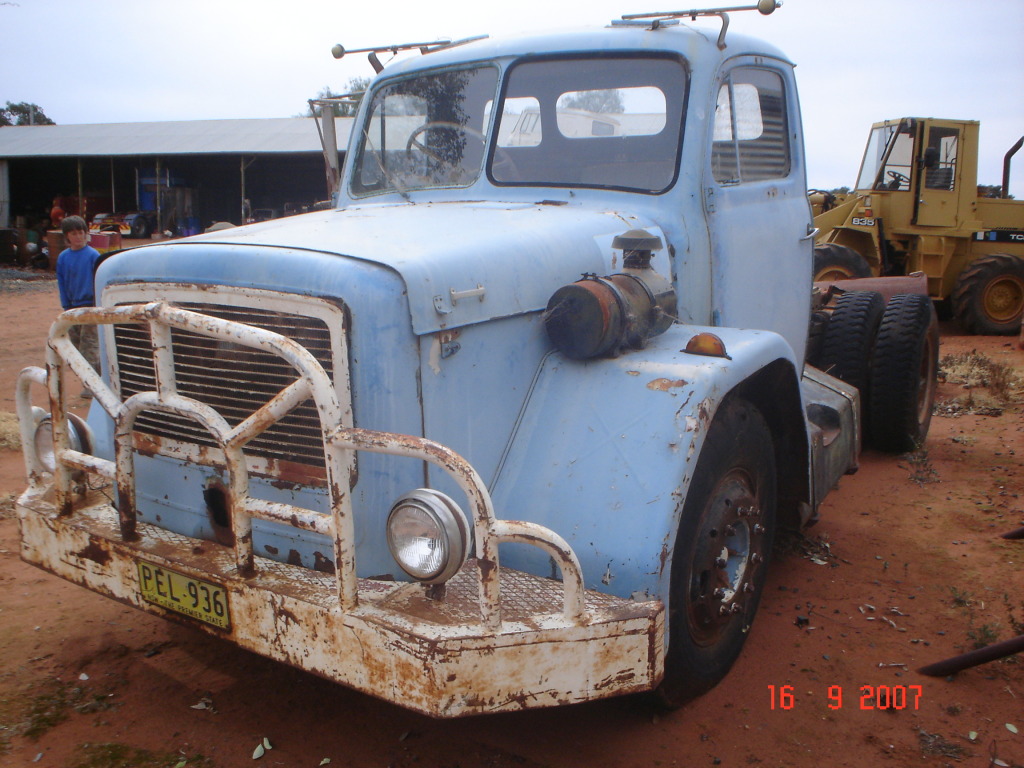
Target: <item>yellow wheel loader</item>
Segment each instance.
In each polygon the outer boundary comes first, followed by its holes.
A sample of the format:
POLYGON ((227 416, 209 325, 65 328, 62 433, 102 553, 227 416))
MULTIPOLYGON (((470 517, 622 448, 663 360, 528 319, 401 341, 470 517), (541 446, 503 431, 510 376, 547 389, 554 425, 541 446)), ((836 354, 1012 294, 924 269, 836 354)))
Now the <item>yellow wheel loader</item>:
POLYGON ((918 271, 926 275, 930 295, 942 311, 951 312, 967 332, 982 334, 1017 334, 1024 312, 1024 202, 1008 198, 1010 158, 1024 143, 1024 136, 1005 154, 1002 188, 977 187, 979 122, 923 118, 903 118, 873 124, 854 192, 845 196, 811 190, 817 233, 813 274, 817 282, 878 275, 907 275, 918 271))

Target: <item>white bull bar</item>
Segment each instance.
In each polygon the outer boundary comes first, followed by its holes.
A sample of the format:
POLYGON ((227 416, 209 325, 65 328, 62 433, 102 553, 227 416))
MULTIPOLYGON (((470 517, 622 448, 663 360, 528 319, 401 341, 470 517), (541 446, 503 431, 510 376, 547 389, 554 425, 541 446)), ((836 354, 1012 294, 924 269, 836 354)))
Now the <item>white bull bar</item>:
POLYGON ((214 578, 247 608, 230 632, 241 645, 437 717, 577 701, 652 688, 661 675, 663 620, 661 603, 628 601, 585 590, 578 558, 562 537, 539 524, 497 519, 488 490, 473 467, 451 449, 424 438, 355 428, 328 375, 309 351, 288 337, 267 330, 182 309, 162 301, 109 308, 80 308, 63 313, 51 328, 46 370, 26 367, 19 379, 16 399, 30 487, 19 502, 24 558, 73 581, 155 613, 178 619, 177 615, 139 599, 134 566, 140 555, 202 578, 214 578), (357 578, 353 518, 347 482, 357 450, 399 455, 432 463, 449 474, 467 495, 477 554, 437 597, 422 586, 357 578), (136 520, 133 430, 136 417, 148 409, 180 414, 202 424, 222 448, 228 482, 227 503, 234 539, 233 553, 219 548, 196 557, 187 554, 213 545, 191 539, 168 555, 168 532, 136 520), (174 328, 274 353, 295 368, 295 379, 233 428, 215 409, 177 392, 170 330, 174 328), (330 514, 250 497, 244 446, 310 397, 319 413, 330 500, 330 514), (157 389, 121 400, 71 343, 68 333, 73 325, 143 323, 150 328, 157 389), (316 597, 279 589, 283 577, 309 585, 310 572, 253 556, 252 517, 313 531, 332 539, 335 559, 331 602, 325 602, 321 575, 314 577, 316 597), (114 423, 115 455, 113 462, 71 449, 65 419, 63 383, 65 365, 77 374, 114 423), (336 640, 342 627, 356 634, 363 662, 382 665, 398 670, 396 632, 415 659, 423 655, 412 647, 422 642, 435 649, 430 686, 415 685, 415 676, 354 671, 351 651, 336 640), (562 584, 500 568, 497 545, 515 541, 540 547, 560 566, 562 584), (35 424, 30 392, 33 382, 48 387, 56 467, 51 485, 32 447, 35 424), (117 484, 117 516, 104 499, 79 495, 72 479, 76 470, 98 475, 117 484), (300 619, 283 633, 277 616, 283 610, 300 619), (565 660, 569 669, 532 677, 520 667, 555 670, 565 660), (480 659, 464 645, 469 638, 477 649, 480 659), (579 669, 579 659, 591 659, 590 668, 579 669))

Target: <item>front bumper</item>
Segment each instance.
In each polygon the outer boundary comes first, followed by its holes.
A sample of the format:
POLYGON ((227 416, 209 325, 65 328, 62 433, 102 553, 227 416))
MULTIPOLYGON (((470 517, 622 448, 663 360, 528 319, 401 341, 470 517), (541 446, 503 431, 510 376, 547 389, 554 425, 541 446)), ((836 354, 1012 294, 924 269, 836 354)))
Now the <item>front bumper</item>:
POLYGON ((48 370, 26 369, 18 383, 18 408, 27 447, 33 418, 29 384, 48 385, 58 468, 51 481, 26 446, 29 487, 18 501, 22 558, 67 580, 140 609, 189 624, 248 649, 431 716, 448 717, 573 703, 651 689, 660 681, 664 662, 664 612, 660 601, 636 602, 585 590, 577 557, 557 533, 530 523, 496 519, 487 491, 470 465, 447 448, 422 438, 365 431, 347 426, 321 368, 290 348, 293 342, 277 334, 152 303, 109 310, 74 310, 59 319, 52 330, 48 370), (282 390, 282 401, 312 396, 324 417, 323 432, 330 476, 341 476, 348 455, 357 450, 393 453, 436 463, 458 481, 473 508, 477 554, 442 588, 356 577, 347 487, 331 481, 332 513, 326 515, 248 497, 243 442, 283 411, 273 402, 242 426, 229 431, 210 410, 170 390, 137 394, 122 403, 68 341, 67 330, 73 323, 151 322, 156 340, 167 338, 166 327, 180 327, 290 354, 298 371, 297 381, 282 390), (236 535, 234 547, 186 537, 136 519, 131 426, 140 411, 148 408, 186 414, 204 423, 221 443, 231 477, 231 514, 236 535), (65 361, 87 384, 116 423, 116 462, 110 462, 70 450, 63 424, 61 372, 65 361), (223 588, 230 606, 231 624, 224 630, 143 599, 139 561, 223 588), (336 573, 327 574, 255 556, 248 533, 254 516, 321 532, 335 538, 336 573), (520 542, 542 547, 561 568, 561 582, 500 567, 497 554, 499 542, 520 542), (87 490, 73 479, 82 471, 117 485, 117 509, 101 491, 87 490))

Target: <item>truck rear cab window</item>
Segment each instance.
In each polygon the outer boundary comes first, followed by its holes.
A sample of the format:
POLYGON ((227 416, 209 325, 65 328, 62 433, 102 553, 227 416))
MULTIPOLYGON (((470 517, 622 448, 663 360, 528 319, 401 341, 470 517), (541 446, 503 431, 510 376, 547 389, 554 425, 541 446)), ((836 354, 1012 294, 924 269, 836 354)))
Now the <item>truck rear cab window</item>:
POLYGON ((357 196, 435 187, 469 186, 477 179, 482 168, 486 145, 486 110, 494 101, 499 72, 492 65, 477 68, 430 73, 384 85, 373 93, 368 119, 362 127, 352 180, 352 193, 357 196))
POLYGON ((716 106, 711 157, 713 177, 722 185, 787 177, 790 170, 790 148, 787 126, 785 92, 782 79, 777 73, 757 68, 737 68, 732 71, 720 87, 716 106))
POLYGON ((678 59, 666 57, 617 56, 597 58, 566 58, 525 61, 511 68, 489 172, 494 183, 505 185, 583 186, 657 193, 668 189, 675 179, 681 136, 687 80, 686 70, 678 59))

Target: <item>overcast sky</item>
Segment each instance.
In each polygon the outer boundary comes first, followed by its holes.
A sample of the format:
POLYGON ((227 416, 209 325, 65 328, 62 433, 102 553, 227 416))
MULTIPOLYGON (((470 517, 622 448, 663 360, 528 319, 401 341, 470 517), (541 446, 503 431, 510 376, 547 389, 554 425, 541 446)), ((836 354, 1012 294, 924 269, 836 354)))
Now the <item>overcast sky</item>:
MULTIPOLYGON (((323 0, 0 0, 0 102, 34 102, 58 124, 297 116, 306 110, 306 100, 325 87, 342 90, 350 78, 373 74, 363 54, 334 61, 329 48, 338 41, 348 48, 584 25, 602 25, 624 13, 688 9, 696 0, 675 3, 658 0, 513 0, 509 2, 442 0, 438 2, 323 0)), ((853 185, 871 123, 908 115, 979 120, 982 126, 979 183, 1000 184, 1003 154, 1024 131, 1024 0, 785 0, 785 6, 766 18, 755 12, 732 13, 732 30, 764 37, 796 61, 808 155, 808 185, 823 188, 853 185)), ((1011 192, 1024 199, 1024 149, 1017 157, 1011 192)), ((718 20, 702 20, 696 23, 717 28, 718 20)), ((746 0, 734 0, 717 6, 736 6, 746 0)))

